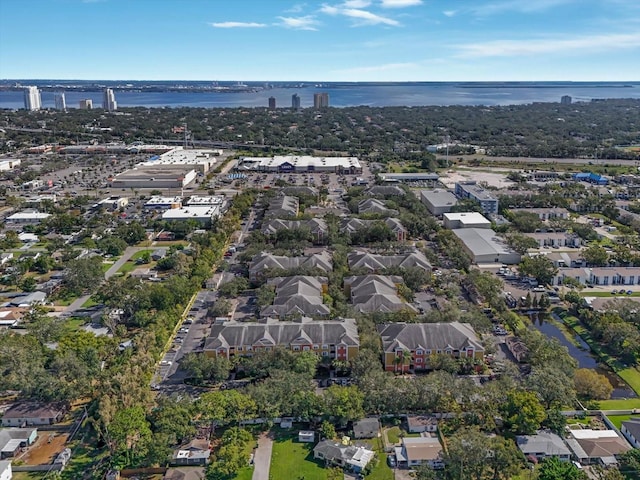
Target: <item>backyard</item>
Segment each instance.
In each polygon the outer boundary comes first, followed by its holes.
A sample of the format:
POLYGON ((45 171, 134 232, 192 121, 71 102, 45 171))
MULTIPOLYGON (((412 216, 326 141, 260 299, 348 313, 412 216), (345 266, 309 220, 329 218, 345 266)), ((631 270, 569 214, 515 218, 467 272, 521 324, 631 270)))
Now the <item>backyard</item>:
POLYGON ((313 443, 301 443, 297 441, 297 432, 286 431, 278 429, 274 429, 275 439, 271 459, 270 476, 273 480, 291 478, 303 478, 306 480, 327 480, 327 471, 321 462, 313 459, 313 443))
POLYGON ((636 419, 640 419, 640 415, 607 415, 608 419, 616 426, 616 428, 620 429, 621 427, 622 422, 623 422, 632 418, 636 419))

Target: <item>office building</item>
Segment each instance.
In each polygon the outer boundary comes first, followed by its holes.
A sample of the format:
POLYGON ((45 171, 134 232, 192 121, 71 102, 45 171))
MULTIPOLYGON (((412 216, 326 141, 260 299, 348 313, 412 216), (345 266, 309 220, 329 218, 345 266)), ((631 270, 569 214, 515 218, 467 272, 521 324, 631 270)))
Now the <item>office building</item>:
POLYGON ((570 105, 572 102, 572 97, 568 95, 565 95, 561 97, 561 102, 559 102, 563 105, 570 105))
POLYGON ((316 109, 325 108, 329 107, 329 94, 325 92, 321 92, 323 93, 315 93, 314 96, 314 108, 316 109))
POLYGON ((113 90, 109 88, 104 89, 103 102, 103 109, 110 112, 117 110, 117 104, 113 90))
POLYGON ((61 111, 66 111, 66 102, 65 93, 63 92, 59 92, 54 94, 54 99, 55 109, 61 111))
POLYGON ((297 94, 293 94, 292 97, 292 109, 293 109, 297 110, 301 108, 301 104, 299 95, 297 94))
POLYGON ((90 99, 84 99, 79 101, 79 108, 82 110, 89 110, 93 108, 92 100, 90 99))
POLYGON ((499 203, 497 198, 481 187, 476 184, 476 182, 470 181, 471 182, 455 183, 455 194, 462 199, 470 199, 479 203, 481 207, 482 211, 485 215, 496 214, 498 210, 499 203))
POLYGON ((268 108, 271 109, 275 109, 276 107, 276 101, 275 97, 271 96, 268 100, 268 108))
POLYGON ((24 101, 25 109, 29 111, 37 111, 41 109, 41 95, 39 89, 35 86, 26 86, 24 92, 24 101))

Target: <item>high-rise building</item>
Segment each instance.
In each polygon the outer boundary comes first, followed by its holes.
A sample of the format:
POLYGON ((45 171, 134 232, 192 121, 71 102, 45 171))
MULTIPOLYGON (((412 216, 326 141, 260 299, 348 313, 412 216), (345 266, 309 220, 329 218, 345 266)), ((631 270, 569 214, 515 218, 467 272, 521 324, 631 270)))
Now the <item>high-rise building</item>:
POLYGON ((66 102, 65 93, 63 92, 59 92, 54 94, 54 99, 55 109, 61 111, 66 111, 66 102))
POLYGON ((292 97, 292 108, 297 110, 300 109, 301 104, 299 95, 297 94, 293 94, 292 97))
POLYGON ((41 109, 41 95, 39 89, 35 86, 26 86, 24 92, 24 101, 25 109, 31 111, 36 111, 41 109))
POLYGON ((104 89, 103 102, 103 109, 110 112, 117 110, 117 104, 113 90, 109 88, 104 89))
POLYGON ((325 92, 321 92, 323 93, 315 93, 314 96, 314 108, 316 109, 325 108, 329 107, 329 94, 325 92))
POLYGON ((275 97, 271 96, 268 100, 268 108, 271 109, 276 109, 276 101, 275 97))
POLYGON ((572 102, 572 97, 568 95, 565 95, 561 97, 561 102, 559 102, 563 105, 570 105, 572 102))
POLYGON ((79 108, 82 110, 89 110, 93 108, 92 101, 92 99, 84 99, 79 101, 79 108))

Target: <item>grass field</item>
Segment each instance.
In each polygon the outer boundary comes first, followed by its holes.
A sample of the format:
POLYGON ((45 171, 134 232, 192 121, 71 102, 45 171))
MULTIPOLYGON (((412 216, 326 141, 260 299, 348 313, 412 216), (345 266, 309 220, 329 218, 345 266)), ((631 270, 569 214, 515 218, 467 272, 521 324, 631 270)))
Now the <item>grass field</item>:
POLYGON ((238 471, 238 472, 234 478, 234 480, 251 480, 253 475, 254 470, 252 466, 247 466, 238 471))
POLYGON ((599 408, 603 410, 627 410, 636 408, 640 408, 640 398, 636 398, 634 399, 626 399, 606 400, 602 400, 598 402, 599 408))
POLYGON ((95 300, 94 297, 90 297, 87 301, 82 304, 82 308, 88 308, 98 305, 98 301, 95 300))
POLYGON ((300 443, 294 440, 297 436, 297 432, 293 434, 294 433, 273 429, 276 436, 273 446, 270 471, 270 478, 276 479, 303 478, 306 480, 327 480, 327 472, 322 463, 313 459, 313 444, 305 443, 300 443))
POLYGON ((64 321, 63 326, 64 331, 71 333, 77 331, 88 321, 84 318, 76 317, 72 317, 64 321))
POLYGON ((621 295, 613 294, 609 292, 597 292, 586 290, 580 292, 580 296, 587 297, 606 297, 617 298, 636 297, 640 296, 640 292, 634 292, 630 295, 625 294, 621 295))
POLYGON ((620 430, 622 422, 631 419, 629 418, 633 418, 637 419, 640 418, 640 415, 619 415, 615 416, 607 416, 612 423, 620 430))

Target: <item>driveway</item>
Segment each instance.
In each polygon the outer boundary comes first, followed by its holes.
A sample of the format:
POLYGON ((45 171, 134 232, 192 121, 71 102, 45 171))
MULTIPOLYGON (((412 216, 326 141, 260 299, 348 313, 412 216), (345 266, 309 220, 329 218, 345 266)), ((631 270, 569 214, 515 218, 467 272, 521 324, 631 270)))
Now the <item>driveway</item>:
POLYGON ((268 432, 266 433, 262 433, 258 439, 258 446, 254 454, 254 470, 252 480, 269 480, 269 474, 273 443, 273 438, 268 432))

